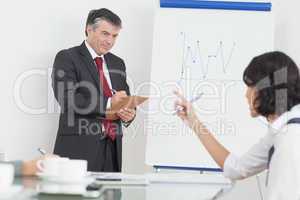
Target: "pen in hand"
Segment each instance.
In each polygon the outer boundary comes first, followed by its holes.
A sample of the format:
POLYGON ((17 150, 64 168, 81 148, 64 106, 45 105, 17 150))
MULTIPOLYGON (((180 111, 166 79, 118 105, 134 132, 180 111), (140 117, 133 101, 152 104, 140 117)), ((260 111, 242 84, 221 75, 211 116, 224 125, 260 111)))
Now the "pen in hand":
POLYGON ((40 155, 46 155, 47 153, 44 149, 40 148, 36 149, 42 154, 40 155))
MULTIPOLYGON (((191 103, 193 103, 200 99, 203 95, 205 93, 202 92, 196 96, 188 101, 191 103)), ((183 108, 182 107, 178 107, 174 110, 176 111, 172 114, 174 115, 178 112, 183 110, 183 108)))
POLYGON ((113 95, 117 93, 118 92, 114 89, 111 89, 111 91, 113 95))

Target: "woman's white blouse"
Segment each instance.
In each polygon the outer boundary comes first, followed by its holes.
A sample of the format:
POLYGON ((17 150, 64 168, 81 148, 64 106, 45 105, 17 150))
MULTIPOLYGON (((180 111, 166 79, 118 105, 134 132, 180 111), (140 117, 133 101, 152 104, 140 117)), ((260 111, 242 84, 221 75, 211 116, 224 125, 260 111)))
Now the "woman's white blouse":
POLYGON ((271 124, 270 124, 268 133, 256 144, 251 147, 249 151, 242 156, 238 157, 231 153, 226 159, 224 165, 224 176, 234 180, 242 179, 253 175, 267 169, 269 149, 274 145, 275 150, 270 164, 268 185, 267 190, 267 195, 269 200, 285 199, 294 200, 300 200, 300 124, 286 124, 291 119, 296 118, 300 118, 300 104, 291 109, 291 111, 284 113, 271 124))

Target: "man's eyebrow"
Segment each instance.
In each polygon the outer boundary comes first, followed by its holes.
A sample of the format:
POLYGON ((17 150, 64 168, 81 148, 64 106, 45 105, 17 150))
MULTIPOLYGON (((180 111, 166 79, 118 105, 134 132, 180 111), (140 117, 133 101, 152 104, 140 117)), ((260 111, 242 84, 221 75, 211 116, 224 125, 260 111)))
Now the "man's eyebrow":
POLYGON ((119 34, 120 33, 113 34, 107 31, 103 30, 102 29, 102 33, 112 35, 113 37, 117 37, 119 34))

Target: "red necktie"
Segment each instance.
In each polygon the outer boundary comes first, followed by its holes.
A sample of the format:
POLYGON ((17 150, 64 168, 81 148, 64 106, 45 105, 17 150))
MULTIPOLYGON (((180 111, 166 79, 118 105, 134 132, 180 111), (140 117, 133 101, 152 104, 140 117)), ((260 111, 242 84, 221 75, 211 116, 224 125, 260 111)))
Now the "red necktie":
MULTIPOLYGON (((103 69, 103 59, 100 57, 96 57, 95 60, 95 62, 97 66, 98 71, 99 79, 101 83, 103 91, 105 97, 112 97, 112 93, 104 74, 103 69)), ((116 137, 116 125, 110 120, 108 120, 104 119, 103 121, 102 119, 103 126, 104 124, 105 133, 114 141, 116 137)))

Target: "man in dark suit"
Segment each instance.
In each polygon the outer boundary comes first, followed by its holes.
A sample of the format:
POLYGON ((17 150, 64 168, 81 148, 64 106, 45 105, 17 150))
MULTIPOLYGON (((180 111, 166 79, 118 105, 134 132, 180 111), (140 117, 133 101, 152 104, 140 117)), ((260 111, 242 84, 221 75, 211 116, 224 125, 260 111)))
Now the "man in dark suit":
POLYGON ((112 108, 125 97, 130 94, 128 85, 126 79, 126 68, 123 60, 115 55, 109 52, 113 46, 121 29, 121 19, 115 14, 107 9, 104 8, 90 11, 87 19, 85 32, 86 36, 86 40, 79 46, 60 51, 56 56, 52 72, 53 86, 55 97, 60 105, 61 109, 58 132, 55 145, 54 153, 61 156, 76 159, 83 159, 88 161, 88 171, 120 172, 122 165, 122 125, 127 127, 135 117, 135 109, 122 109, 116 112, 110 112, 112 108))

